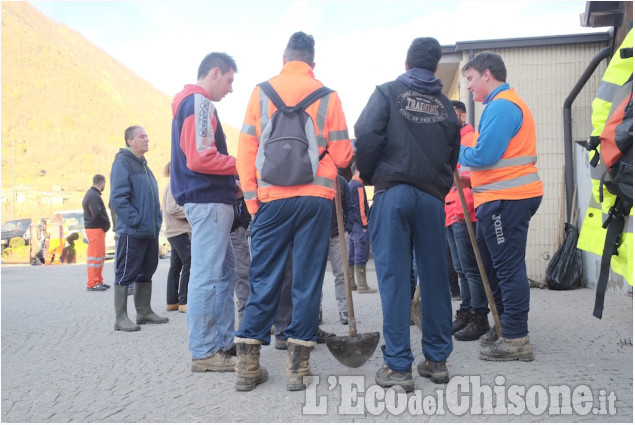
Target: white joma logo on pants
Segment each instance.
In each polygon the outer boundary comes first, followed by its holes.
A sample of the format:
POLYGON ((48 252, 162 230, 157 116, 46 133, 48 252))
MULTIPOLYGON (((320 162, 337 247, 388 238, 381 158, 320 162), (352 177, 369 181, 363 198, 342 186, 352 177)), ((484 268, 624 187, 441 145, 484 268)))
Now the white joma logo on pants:
POLYGON ((505 241, 502 224, 500 216, 493 215, 491 220, 494 220, 495 231, 497 239, 497 242, 499 245, 505 242, 505 241))

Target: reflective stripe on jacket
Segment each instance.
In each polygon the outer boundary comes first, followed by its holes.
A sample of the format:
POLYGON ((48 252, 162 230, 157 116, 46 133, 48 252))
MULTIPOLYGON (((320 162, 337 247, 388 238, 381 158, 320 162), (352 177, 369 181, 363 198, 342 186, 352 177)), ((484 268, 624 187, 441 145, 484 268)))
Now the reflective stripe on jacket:
MULTIPOLYGON (((633 47, 633 35, 631 30, 613 56, 604 74, 592 105, 592 115, 591 120, 593 127, 592 136, 601 136, 613 104, 613 99, 622 86, 627 82, 633 73, 633 58, 621 58, 620 49, 633 47)), ((610 207, 615 203, 615 196, 603 188, 603 202, 600 204, 600 180, 605 169, 601 167, 601 160, 597 167, 590 167, 592 186, 592 191, 578 240, 578 248, 602 256, 604 246, 606 238, 606 230, 601 226, 607 218, 610 207)), ((629 285, 633 286, 633 212, 631 208, 631 213, 626 219, 618 249, 618 255, 614 255, 611 259, 611 267, 613 271, 623 276, 629 285)))
MULTIPOLYGON (((320 162, 314 182, 309 184, 290 186, 274 186, 261 181, 255 165, 262 130, 277 108, 257 86, 251 96, 239 138, 237 166, 246 204, 250 213, 256 213, 260 202, 265 202, 299 196, 312 196, 333 199, 335 195, 335 180, 337 176, 337 168, 346 167, 352 158, 352 150, 341 102, 336 91, 309 106, 306 110, 313 120, 318 141, 318 153, 322 154, 328 147, 328 152, 320 162)), ((315 77, 310 66, 301 61, 292 61, 285 64, 280 75, 273 77, 269 81, 286 105, 295 105, 322 85, 315 77)))
MULTIPOLYGON (((543 187, 535 165, 537 159, 536 148, 536 133, 533 117, 527 106, 512 88, 501 92, 492 99, 506 99, 518 106, 522 112, 523 120, 520 130, 511 140, 503 155, 495 164, 485 167, 470 167, 472 187, 475 208, 483 203, 495 200, 515 200, 532 198, 543 195, 543 187)), ((477 129, 474 139, 473 146, 478 144, 479 133, 477 129)))

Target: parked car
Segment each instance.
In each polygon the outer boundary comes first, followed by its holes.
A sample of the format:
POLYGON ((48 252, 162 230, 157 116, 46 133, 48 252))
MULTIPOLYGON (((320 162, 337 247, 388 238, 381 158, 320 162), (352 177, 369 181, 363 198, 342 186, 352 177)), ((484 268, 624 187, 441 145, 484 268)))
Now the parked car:
MULTIPOLYGON (((74 232, 78 233, 82 236, 84 243, 88 244, 88 238, 87 238, 84 226, 84 214, 82 209, 78 209, 74 210, 65 210, 56 212, 53 214, 61 214, 65 224, 69 231, 69 235, 74 232)), ((107 209, 107 213, 111 223, 111 228, 106 234, 106 257, 114 257, 115 249, 115 235, 114 230, 112 227, 112 219, 109 211, 107 209)))
POLYGON ((30 234, 29 229, 31 222, 31 218, 24 219, 10 220, 6 222, 2 225, 1 232, 1 249, 3 250, 8 247, 9 243, 11 239, 18 236, 24 238, 26 244, 29 245, 30 234))

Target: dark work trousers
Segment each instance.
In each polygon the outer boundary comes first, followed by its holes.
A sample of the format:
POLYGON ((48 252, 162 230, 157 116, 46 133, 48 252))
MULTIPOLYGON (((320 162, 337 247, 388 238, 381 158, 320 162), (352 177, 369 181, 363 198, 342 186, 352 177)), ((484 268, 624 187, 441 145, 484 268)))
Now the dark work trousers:
POLYGON ((478 206, 476 211, 477 223, 477 239, 485 268, 488 272, 488 277, 497 308, 501 323, 503 337, 508 339, 521 338, 528 334, 528 317, 530 297, 530 290, 525 261, 525 257, 529 224, 531 218, 535 213, 540 205, 542 197, 537 197, 521 200, 498 200, 485 203, 478 206))
POLYGON ((116 251, 116 264, 115 279, 114 283, 117 285, 128 285, 134 282, 151 282, 154 273, 158 265, 158 237, 146 238, 140 238, 124 235, 120 235, 116 251))
POLYGON ((173 237, 169 237, 168 240, 171 246, 170 266, 167 279, 167 304, 175 304, 186 305, 187 301, 188 285, 189 281, 191 258, 191 241, 189 235, 185 233, 173 237))
POLYGON ((452 318, 452 309, 446 265, 446 242, 444 226, 444 203, 439 199, 408 184, 400 184, 375 194, 374 203, 370 210, 369 225, 383 313, 383 336, 386 342, 384 361, 391 369, 401 372, 410 370, 414 359, 410 344, 410 300, 411 286, 410 273, 412 261, 410 254, 413 240, 421 291, 422 329, 422 350, 427 360, 438 362, 447 360, 453 348, 451 328, 452 318))

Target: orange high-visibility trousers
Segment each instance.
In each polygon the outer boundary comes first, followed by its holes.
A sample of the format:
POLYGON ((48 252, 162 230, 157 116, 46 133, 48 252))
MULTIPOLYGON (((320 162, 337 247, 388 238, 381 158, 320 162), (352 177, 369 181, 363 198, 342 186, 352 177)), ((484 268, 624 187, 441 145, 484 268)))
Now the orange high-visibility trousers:
POLYGON ((98 228, 94 229, 86 229, 86 234, 88 239, 87 258, 87 272, 88 278, 87 287, 93 287, 99 284, 103 283, 103 278, 102 273, 105 257, 105 232, 101 229, 98 228))
POLYGON ((50 265, 53 259, 53 255, 55 254, 54 265, 60 265, 61 263, 60 259, 64 246, 64 239, 60 238, 50 238, 49 243, 47 254, 46 265, 50 265))

